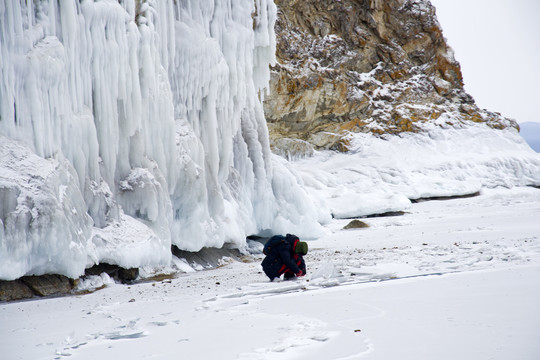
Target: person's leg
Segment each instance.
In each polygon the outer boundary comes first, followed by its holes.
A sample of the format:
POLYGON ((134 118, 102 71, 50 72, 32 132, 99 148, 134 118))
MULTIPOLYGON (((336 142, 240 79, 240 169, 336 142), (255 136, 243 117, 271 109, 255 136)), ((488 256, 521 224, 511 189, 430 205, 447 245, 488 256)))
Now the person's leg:
POLYGON ((284 273, 284 279, 287 280, 288 280, 295 277, 295 275, 292 271, 288 270, 284 273))

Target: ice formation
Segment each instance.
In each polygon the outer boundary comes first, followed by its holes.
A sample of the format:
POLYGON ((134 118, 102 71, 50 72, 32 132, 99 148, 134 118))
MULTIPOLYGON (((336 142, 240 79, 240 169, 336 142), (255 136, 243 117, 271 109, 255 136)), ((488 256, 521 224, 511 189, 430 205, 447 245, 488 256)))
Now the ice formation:
POLYGON ((326 151, 316 153, 313 157, 295 161, 295 169, 304 180, 305 186, 313 199, 319 199, 327 205, 335 218, 352 218, 391 212, 406 211, 411 205, 411 200, 479 194, 485 188, 524 186, 540 186, 540 155, 532 150, 513 127, 495 131, 484 124, 447 125, 452 113, 442 114, 438 122, 424 123, 422 133, 404 133, 399 136, 385 136, 381 138, 371 134, 359 133, 349 135, 349 151, 345 153, 326 151))
POLYGON ((60 273, 76 278, 94 263, 107 262, 129 267, 170 262, 172 243, 187 251, 220 246, 228 242, 242 247, 246 235, 263 231, 296 232, 305 236, 315 236, 320 230, 321 216, 300 185, 300 179, 290 175, 286 165, 274 158, 269 149, 267 129, 261 103, 269 78, 269 63, 274 62, 275 38, 273 31, 276 9, 271 0, 178 0, 24 1, 0 1, 0 279, 14 279, 27 274, 60 273))

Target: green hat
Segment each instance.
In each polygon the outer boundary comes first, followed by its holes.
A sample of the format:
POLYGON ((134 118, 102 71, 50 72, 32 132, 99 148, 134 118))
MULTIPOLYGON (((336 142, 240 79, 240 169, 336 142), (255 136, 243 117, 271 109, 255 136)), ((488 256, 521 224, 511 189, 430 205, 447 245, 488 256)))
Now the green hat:
POLYGON ((299 241, 296 245, 294 252, 297 254, 304 255, 306 255, 308 251, 308 244, 305 242, 299 241))

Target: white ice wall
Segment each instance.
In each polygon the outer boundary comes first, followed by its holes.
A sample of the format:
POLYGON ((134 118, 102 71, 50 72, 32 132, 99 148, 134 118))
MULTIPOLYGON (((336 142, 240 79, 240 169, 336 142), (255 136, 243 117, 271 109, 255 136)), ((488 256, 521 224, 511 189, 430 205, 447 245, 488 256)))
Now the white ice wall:
POLYGON ((169 262, 171 243, 189 251, 208 246, 220 247, 227 242, 242 246, 246 235, 268 229, 278 232, 295 231, 300 235, 313 236, 321 229, 317 221, 322 218, 283 163, 272 161, 261 100, 269 79, 268 64, 274 61, 275 37, 273 32, 276 10, 272 0, 122 0, 81 1, 63 0, 22 1, 0 0, 0 147, 3 159, 0 165, 0 279, 12 279, 27 274, 54 272, 74 277, 81 274, 86 266, 104 261, 130 267, 169 262), (32 160, 22 167, 16 163, 22 158, 32 160), (45 166, 50 168, 46 175, 41 175, 45 166))

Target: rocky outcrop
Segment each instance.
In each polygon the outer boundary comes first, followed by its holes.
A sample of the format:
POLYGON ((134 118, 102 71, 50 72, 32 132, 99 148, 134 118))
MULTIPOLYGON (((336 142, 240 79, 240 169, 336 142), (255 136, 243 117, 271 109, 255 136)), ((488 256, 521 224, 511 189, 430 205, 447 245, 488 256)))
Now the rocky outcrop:
POLYGON ((115 265, 102 263, 86 269, 84 276, 78 279, 72 279, 62 275, 51 274, 24 276, 18 279, 9 281, 4 280, 0 280, 0 302, 5 301, 13 301, 38 297, 63 296, 78 293, 76 287, 80 280, 88 276, 106 273, 112 278, 119 282, 126 284, 134 282, 139 276, 139 268, 126 269, 115 265))
POLYGON ((468 122, 483 122, 494 128, 517 126, 515 122, 488 111, 479 109, 472 98, 463 90, 463 80, 459 64, 455 59, 443 36, 442 30, 436 18, 435 9, 427 0, 347 0, 337 1, 315 0, 275 0, 278 7, 278 18, 275 28, 277 39, 277 63, 272 69, 270 94, 265 98, 264 107, 274 151, 286 154, 297 139, 306 141, 316 148, 347 150, 346 136, 347 132, 370 132, 376 134, 391 134, 420 131, 424 122, 431 122, 441 126, 456 126, 468 122), (285 143, 279 139, 290 139, 285 143))
POLYGON ((35 297, 56 296, 68 294, 72 291, 76 284, 76 280, 70 279, 61 275, 45 274, 47 275, 35 276, 25 276, 13 281, 0 281, 0 301, 7 301, 18 300, 35 297))

